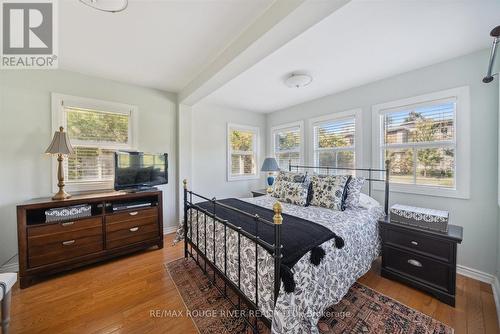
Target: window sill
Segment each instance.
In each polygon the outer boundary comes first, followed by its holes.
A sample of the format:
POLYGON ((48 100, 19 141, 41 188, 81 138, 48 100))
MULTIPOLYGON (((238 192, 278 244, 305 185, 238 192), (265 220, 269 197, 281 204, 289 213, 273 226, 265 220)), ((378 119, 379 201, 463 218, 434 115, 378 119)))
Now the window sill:
MULTIPOLYGON (((418 195, 437 197, 441 197, 463 199, 470 199, 470 194, 468 190, 463 190, 431 186, 419 185, 400 184, 396 183, 391 183, 389 188, 390 192, 404 193, 418 195)), ((379 191, 384 191, 384 186, 380 183, 373 183, 373 189, 379 191)))
POLYGON ((229 176, 227 177, 227 181, 231 182, 234 181, 254 180, 260 179, 260 176, 258 175, 250 175, 246 176, 229 176))

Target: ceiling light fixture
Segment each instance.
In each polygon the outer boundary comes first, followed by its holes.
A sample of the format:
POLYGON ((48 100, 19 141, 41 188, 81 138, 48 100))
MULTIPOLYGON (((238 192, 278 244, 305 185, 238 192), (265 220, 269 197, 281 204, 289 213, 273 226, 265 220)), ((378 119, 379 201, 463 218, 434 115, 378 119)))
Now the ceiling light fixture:
POLYGON ((309 74, 305 74, 291 73, 284 81, 287 86, 291 88, 299 88, 307 86, 312 82, 312 78, 309 74))
POLYGON ((79 1, 88 6, 101 11, 116 13, 116 12, 120 12, 126 9, 128 5, 128 0, 81 0, 79 1))

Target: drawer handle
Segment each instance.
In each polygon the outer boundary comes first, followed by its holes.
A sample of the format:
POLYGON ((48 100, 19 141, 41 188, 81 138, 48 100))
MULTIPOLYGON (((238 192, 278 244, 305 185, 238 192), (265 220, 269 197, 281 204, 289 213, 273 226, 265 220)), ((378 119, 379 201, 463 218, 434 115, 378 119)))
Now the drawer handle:
POLYGON ((62 225, 63 227, 72 225, 76 222, 72 221, 69 221, 71 222, 67 222, 61 223, 61 227, 62 225))
POLYGON ((421 262, 418 261, 413 259, 409 259, 407 262, 411 265, 415 266, 416 267, 422 267, 422 266, 421 262))
POLYGON ((70 241, 66 241, 62 242, 62 245, 65 246, 73 245, 75 242, 75 240, 68 240, 70 241))
POLYGON ((138 231, 139 229, 139 227, 132 227, 134 228, 130 228, 129 231, 134 232, 138 231))
POLYGON ((134 216, 138 214, 140 212, 136 211, 133 211, 135 212, 130 212, 129 215, 134 216))
POLYGON ((418 242, 414 241, 411 241, 411 244, 415 246, 418 246, 418 242))

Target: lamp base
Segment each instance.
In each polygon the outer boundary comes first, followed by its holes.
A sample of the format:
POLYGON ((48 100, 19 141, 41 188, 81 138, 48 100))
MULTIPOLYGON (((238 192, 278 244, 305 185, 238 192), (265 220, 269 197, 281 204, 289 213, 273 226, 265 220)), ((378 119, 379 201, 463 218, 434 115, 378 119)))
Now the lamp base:
POLYGON ((272 193, 273 191, 273 187, 272 187, 274 183, 274 177, 272 172, 269 172, 267 177, 266 180, 268 186, 266 190, 268 194, 272 193))
POLYGON ((64 191, 64 189, 60 188, 58 192, 52 197, 52 200, 62 200, 66 199, 71 198, 71 195, 64 191))
POLYGON ((58 165, 58 172, 57 174, 58 178, 58 182, 57 186, 59 187, 59 191, 52 197, 52 200, 62 200, 67 199, 71 197, 71 195, 65 192, 64 189, 65 184, 64 181, 63 160, 63 156, 62 154, 58 154, 58 159, 57 157, 58 165))

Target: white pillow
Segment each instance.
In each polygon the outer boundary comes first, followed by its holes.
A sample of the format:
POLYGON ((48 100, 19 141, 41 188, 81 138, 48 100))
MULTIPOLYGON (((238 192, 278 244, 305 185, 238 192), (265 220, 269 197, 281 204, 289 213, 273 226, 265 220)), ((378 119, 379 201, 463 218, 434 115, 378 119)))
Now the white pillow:
POLYGON ((363 193, 361 193, 359 199, 359 206, 364 208, 369 209, 377 207, 380 207, 380 203, 371 197, 363 193))

